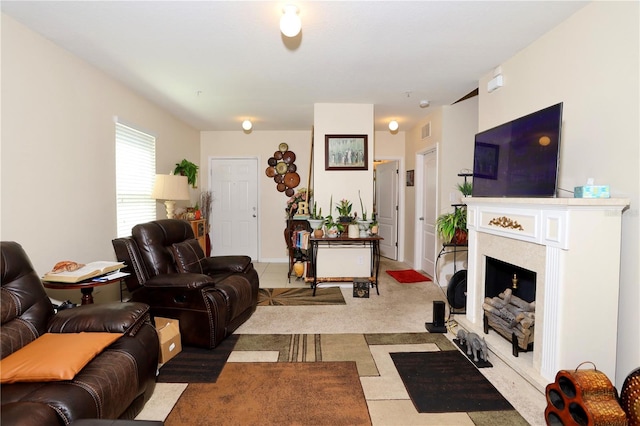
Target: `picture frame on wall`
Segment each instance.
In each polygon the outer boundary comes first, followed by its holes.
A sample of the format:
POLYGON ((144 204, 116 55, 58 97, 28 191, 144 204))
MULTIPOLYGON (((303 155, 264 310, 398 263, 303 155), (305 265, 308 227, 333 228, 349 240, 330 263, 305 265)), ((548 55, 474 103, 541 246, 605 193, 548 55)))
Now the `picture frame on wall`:
POLYGON ((411 187, 414 186, 414 170, 407 170, 406 173, 406 185, 407 187, 411 187))
POLYGON ((325 135, 325 170, 368 170, 368 135, 325 135))

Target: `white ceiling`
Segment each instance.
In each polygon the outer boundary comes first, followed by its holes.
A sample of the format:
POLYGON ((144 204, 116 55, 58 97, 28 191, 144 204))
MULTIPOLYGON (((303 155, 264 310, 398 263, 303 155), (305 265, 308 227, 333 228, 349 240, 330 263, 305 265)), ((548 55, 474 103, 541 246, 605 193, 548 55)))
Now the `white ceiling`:
POLYGON ((241 121, 249 117, 254 123, 254 130, 309 130, 313 125, 313 103, 368 103, 374 105, 376 130, 385 130, 389 119, 398 119, 401 131, 409 129, 429 111, 419 107, 420 100, 429 100, 432 107, 453 103, 478 87, 478 79, 531 43, 586 4, 581 1, 290 1, 1 1, 3 12, 90 63, 200 130, 240 130, 241 121), (287 2, 299 5, 302 24, 302 33, 292 40, 282 36, 278 27, 282 8, 287 2))

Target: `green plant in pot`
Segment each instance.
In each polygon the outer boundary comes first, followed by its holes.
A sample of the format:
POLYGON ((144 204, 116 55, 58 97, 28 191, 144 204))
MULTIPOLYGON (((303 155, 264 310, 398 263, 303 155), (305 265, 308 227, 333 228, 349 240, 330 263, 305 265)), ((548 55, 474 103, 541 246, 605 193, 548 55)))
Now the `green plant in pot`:
POLYGON ((467 243, 467 227, 466 214, 467 212, 465 207, 457 208, 452 212, 440 215, 436 221, 436 231, 445 244, 453 244, 462 245, 467 243))
POLYGON ((176 163, 176 166, 174 170, 174 175, 179 175, 186 176, 189 184, 194 188, 196 188, 198 167, 197 165, 185 159, 183 159, 180 163, 176 163))
POLYGON ((465 180, 465 182, 463 183, 458 183, 457 185, 457 189, 462 193, 464 197, 467 197, 472 195, 472 183, 465 180))
POLYGON ((317 204, 315 201, 309 219, 307 219, 310 225, 313 230, 317 230, 322 229, 323 223, 324 225, 325 220, 322 215, 322 209, 317 209, 317 204))

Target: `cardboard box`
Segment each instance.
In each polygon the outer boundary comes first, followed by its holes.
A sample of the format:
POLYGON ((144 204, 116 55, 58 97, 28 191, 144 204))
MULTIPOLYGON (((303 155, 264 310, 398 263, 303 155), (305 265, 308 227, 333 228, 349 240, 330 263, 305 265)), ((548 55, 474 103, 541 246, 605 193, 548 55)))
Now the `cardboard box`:
POLYGON ((584 186, 574 187, 574 198, 610 198, 610 190, 609 185, 599 185, 601 186, 593 185, 586 185, 584 186))
POLYGON ((181 352, 181 338, 178 320, 169 318, 155 317, 155 324, 159 339, 160 346, 159 361, 161 363, 165 363, 181 352))

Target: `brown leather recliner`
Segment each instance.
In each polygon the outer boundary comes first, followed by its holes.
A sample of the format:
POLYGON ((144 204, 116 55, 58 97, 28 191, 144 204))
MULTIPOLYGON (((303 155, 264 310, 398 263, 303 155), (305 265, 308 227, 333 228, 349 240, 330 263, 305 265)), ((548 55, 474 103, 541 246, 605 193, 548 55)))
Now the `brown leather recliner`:
POLYGON ((158 360, 159 344, 156 331, 150 321, 149 306, 141 303, 112 303, 83 306, 60 311, 56 314, 40 280, 23 248, 17 242, 0 242, 1 281, 0 310, 1 323, 0 338, 0 356, 2 360, 45 333, 109 332, 124 334, 94 358, 71 380, 39 382, 19 382, 0 385, 2 426, 19 425, 47 426, 52 425, 65 425, 82 418, 133 419, 141 410, 154 391, 158 360))
POLYGON ((256 308, 259 288, 259 279, 249 256, 222 256, 206 257, 194 236, 192 228, 188 222, 176 219, 163 219, 134 226, 131 237, 113 239, 113 244, 117 258, 125 263, 131 275, 125 280, 132 300, 150 304, 153 316, 179 319, 182 345, 214 348, 252 315, 256 308))

